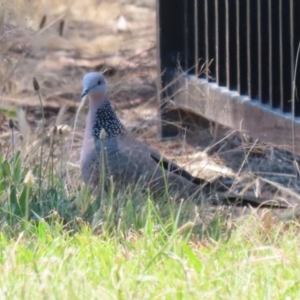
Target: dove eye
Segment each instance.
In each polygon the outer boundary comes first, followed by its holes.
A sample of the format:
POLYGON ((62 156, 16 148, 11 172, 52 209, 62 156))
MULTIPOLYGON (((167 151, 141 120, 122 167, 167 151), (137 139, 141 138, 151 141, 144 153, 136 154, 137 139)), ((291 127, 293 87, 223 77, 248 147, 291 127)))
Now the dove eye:
POLYGON ((97 84, 100 85, 101 85, 101 81, 99 80, 97 84))

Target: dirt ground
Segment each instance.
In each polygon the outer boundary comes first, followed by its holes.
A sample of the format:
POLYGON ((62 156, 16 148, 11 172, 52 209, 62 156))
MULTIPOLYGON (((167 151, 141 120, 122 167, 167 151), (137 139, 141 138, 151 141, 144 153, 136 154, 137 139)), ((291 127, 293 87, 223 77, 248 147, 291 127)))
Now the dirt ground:
MULTIPOLYGON (((95 0, 66 2, 57 0, 45 1, 16 0, 11 2, 4 2, 0 17, 0 151, 5 153, 11 143, 11 133, 8 126, 8 119, 13 118, 23 139, 31 131, 31 138, 37 133, 41 125, 42 113, 39 100, 32 86, 32 78, 36 77, 40 85, 48 132, 55 125, 67 124, 72 128, 79 103, 81 90, 81 79, 86 72, 95 70, 104 72, 108 81, 111 102, 122 122, 141 139, 184 167, 194 175, 211 180, 217 179, 234 192, 285 199, 295 203, 299 202, 299 178, 298 165, 300 158, 259 141, 254 141, 244 134, 191 116, 190 121, 184 129, 181 138, 171 141, 161 141, 159 134, 160 122, 158 112, 157 89, 155 0, 140 0, 108 1, 95 0), (22 113, 21 107, 25 113, 28 129, 22 113)), ((71 158, 74 168, 78 168, 78 160, 86 112, 86 107, 80 112, 74 135, 73 153, 71 158)), ((14 137, 18 143, 18 134, 14 137)))

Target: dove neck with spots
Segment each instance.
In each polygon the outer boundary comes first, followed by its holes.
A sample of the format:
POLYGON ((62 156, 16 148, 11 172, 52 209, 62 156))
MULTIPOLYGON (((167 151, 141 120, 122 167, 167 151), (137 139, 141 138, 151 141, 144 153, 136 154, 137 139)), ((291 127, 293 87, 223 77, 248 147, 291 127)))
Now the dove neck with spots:
POLYGON ((112 138, 125 133, 125 128, 118 118, 116 114, 112 108, 109 101, 107 99, 102 103, 101 107, 98 108, 95 113, 96 114, 94 119, 92 133, 93 137, 97 139, 100 139, 100 133, 102 129, 104 129, 106 133, 106 139, 112 138))

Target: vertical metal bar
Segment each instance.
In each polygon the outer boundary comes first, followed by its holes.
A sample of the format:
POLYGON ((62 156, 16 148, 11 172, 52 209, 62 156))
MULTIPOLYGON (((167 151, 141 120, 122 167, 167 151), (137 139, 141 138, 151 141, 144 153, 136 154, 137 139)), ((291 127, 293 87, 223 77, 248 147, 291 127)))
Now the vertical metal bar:
POLYGON ((215 35, 216 43, 215 41, 216 49, 216 80, 218 84, 219 82, 219 19, 218 21, 219 17, 218 4, 218 0, 215 0, 215 35))
POLYGON ((239 13, 240 17, 239 22, 240 26, 239 37, 239 43, 240 52, 239 54, 240 58, 239 62, 240 66, 240 94, 243 95, 248 95, 249 93, 249 87, 248 83, 249 73, 248 61, 249 53, 249 43, 248 38, 249 40, 248 27, 248 16, 247 18, 248 12, 248 0, 239 0, 239 13))
POLYGON ((279 38, 280 32, 280 15, 279 10, 280 6, 279 2, 282 0, 271 0, 271 28, 272 32, 270 33, 271 45, 270 53, 271 55, 270 60, 271 58, 270 65, 271 63, 270 70, 271 84, 270 88, 272 92, 271 98, 272 104, 272 108, 281 108, 280 95, 281 97, 280 74, 284 71, 280 67, 280 36, 279 38))
POLYGON ((237 90, 238 83, 237 68, 238 70, 237 63, 237 53, 238 49, 237 40, 237 20, 236 15, 237 17, 236 6, 236 0, 227 0, 228 2, 228 41, 227 39, 228 47, 228 61, 229 69, 228 74, 229 78, 228 83, 228 88, 231 90, 237 90))
POLYGON ((237 24, 236 28, 237 42, 237 79, 237 89, 240 93, 241 92, 241 88, 240 67, 240 11, 239 0, 236 0, 236 20, 237 24))
POLYGON ((257 0, 255 1, 251 0, 247 3, 249 3, 249 20, 248 24, 250 33, 250 56, 248 59, 248 66, 250 69, 250 93, 251 99, 258 99, 258 89, 259 91, 258 82, 258 76, 259 72, 258 63, 258 33, 257 35, 258 29, 258 16, 257 12, 258 2, 257 0))
POLYGON ((260 3, 259 3, 261 15, 260 20, 260 33, 261 37, 260 41, 261 45, 260 52, 261 57, 260 66, 260 71, 261 77, 260 76, 261 97, 261 102, 264 104, 269 104, 271 105, 269 93, 269 78, 272 76, 269 72, 269 43, 269 21, 270 15, 269 4, 269 0, 260 0, 260 3))
POLYGON ((188 50, 189 52, 188 45, 188 6, 188 1, 184 1, 184 68, 183 66, 184 71, 187 71, 188 67, 188 54, 189 56, 188 50))
MULTIPOLYGON (((291 72, 291 95, 293 95, 293 89, 294 71, 295 56, 294 49, 294 43, 295 45, 294 36, 294 9, 293 11, 294 4, 294 0, 290 0, 290 27, 289 25, 290 33, 290 56, 291 72)), ((295 111, 293 103, 293 99, 291 99, 292 101, 292 112, 293 116, 295 115, 295 111)))
POLYGON ((225 11, 226 15, 225 20, 226 20, 225 24, 226 28, 226 36, 225 40, 226 44, 226 84, 227 88, 230 88, 230 66, 229 49, 229 13, 228 4, 228 0, 225 0, 225 11))
POLYGON ((206 0, 196 0, 197 2, 197 10, 198 8, 197 17, 197 28, 198 46, 198 50, 197 48, 198 54, 198 77, 208 79, 208 75, 209 71, 206 63, 208 54, 207 55, 208 39, 208 33, 206 33, 207 28, 207 24, 208 17, 206 16, 205 5, 206 0))
MULTIPOLYGON (((162 121, 162 114, 163 113, 162 106, 163 98, 162 91, 162 78, 161 73, 162 75, 161 54, 161 42, 160 44, 161 36, 161 30, 160 25, 161 27, 160 20, 160 5, 159 0, 156 0, 156 41, 157 39, 156 48, 157 69, 158 78, 157 76, 157 99, 158 117, 159 115, 162 121)), ((159 122, 159 133, 162 138, 163 128, 163 122, 159 122)))
POLYGON ((258 96, 261 103, 262 103, 262 44, 261 25, 261 16, 262 18, 261 11, 261 5, 260 0, 258 0, 259 2, 257 6, 258 24, 258 29, 257 33, 258 37, 258 96))
POLYGON ((226 66, 226 0, 218 0, 218 81, 219 79, 218 84, 221 86, 225 86, 227 85, 226 66))
POLYGON ((279 77, 280 75, 280 80, 279 78, 280 84, 280 106, 282 110, 283 112, 284 110, 284 95, 283 76, 284 69, 283 66, 283 40, 282 29, 283 31, 282 25, 283 27, 282 20, 282 0, 279 0, 279 56, 280 72, 279 77))
POLYGON ((272 75, 272 6, 271 1, 273 0, 268 0, 268 14, 269 18, 268 19, 269 37, 269 43, 268 47, 269 51, 269 97, 272 104, 273 102, 273 94, 272 75))
POLYGON ((291 112, 291 107, 292 83, 293 78, 291 70, 293 67, 291 63, 291 30, 292 30, 290 21, 291 8, 290 1, 281 0, 280 7, 281 5, 280 19, 281 17, 280 50, 280 65, 279 70, 281 70, 279 79, 281 87, 281 97, 280 101, 283 112, 291 112))
POLYGON ((216 33, 216 16, 215 1, 211 0, 206 0, 208 15, 207 21, 208 21, 207 27, 208 35, 208 62, 209 60, 208 75, 209 81, 214 82, 216 81, 216 73, 217 75, 216 68, 216 40, 217 42, 216 33))
POLYGON ((250 34, 250 3, 249 1, 251 0, 247 0, 246 8, 247 10, 247 19, 246 23, 247 37, 247 89, 248 89, 247 93, 250 97, 252 96, 251 93, 251 53, 250 34))
POLYGON ((293 68, 295 69, 294 71, 295 83, 294 81, 296 91, 295 100, 294 98, 295 113, 295 117, 300 117, 300 92, 299 94, 300 88, 300 57, 299 57, 297 58, 298 51, 299 51, 300 33, 300 29, 299 22, 297 18, 295 18, 295 15, 299 13, 300 9, 300 1, 298 0, 294 0, 293 12, 295 12, 295 14, 293 18, 294 24, 293 22, 294 34, 294 63, 293 68), (297 63, 296 58, 299 59, 297 63))
MULTIPOLYGON (((205 0, 205 36, 205 62, 204 60, 205 66, 205 77, 208 81, 209 79, 209 43, 208 20, 209 16, 208 15, 208 5, 207 1, 209 0, 205 0)), ((196 0, 195 0, 196 2, 198 1, 196 0)))
POLYGON ((195 30, 194 34, 195 48, 195 73, 197 77, 199 74, 199 48, 198 31, 198 0, 194 0, 194 30, 195 30))

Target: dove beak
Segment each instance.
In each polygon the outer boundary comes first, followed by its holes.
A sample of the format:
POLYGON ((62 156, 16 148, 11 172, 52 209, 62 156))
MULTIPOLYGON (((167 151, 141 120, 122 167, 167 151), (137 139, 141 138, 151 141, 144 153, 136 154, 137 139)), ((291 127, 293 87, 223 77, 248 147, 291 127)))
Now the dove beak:
POLYGON ((81 99, 83 99, 89 92, 89 91, 87 88, 85 91, 84 89, 81 95, 81 99))

